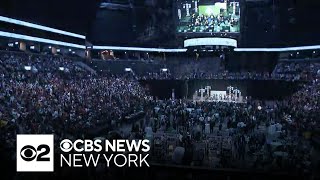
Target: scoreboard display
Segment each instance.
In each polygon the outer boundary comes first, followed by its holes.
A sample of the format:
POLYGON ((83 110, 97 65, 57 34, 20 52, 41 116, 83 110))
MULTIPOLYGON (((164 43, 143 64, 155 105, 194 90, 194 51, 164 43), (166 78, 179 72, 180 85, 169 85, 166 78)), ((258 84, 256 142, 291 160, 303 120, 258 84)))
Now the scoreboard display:
POLYGON ((177 32, 180 33, 240 33, 240 11, 241 13, 240 4, 240 0, 177 0, 177 32))

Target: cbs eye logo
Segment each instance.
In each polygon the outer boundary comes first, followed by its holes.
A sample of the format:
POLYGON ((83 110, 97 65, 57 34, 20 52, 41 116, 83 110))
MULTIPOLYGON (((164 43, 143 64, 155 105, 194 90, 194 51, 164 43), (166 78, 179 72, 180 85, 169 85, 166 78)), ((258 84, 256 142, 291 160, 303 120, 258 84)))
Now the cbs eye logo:
POLYGON ((36 161, 50 161, 50 158, 48 157, 43 157, 47 155, 48 155, 50 151, 50 147, 48 145, 42 144, 38 146, 37 149, 30 145, 27 145, 22 148, 20 152, 20 155, 22 159, 29 162, 30 161, 32 161, 36 159, 36 161), (40 152, 39 154, 37 153, 40 152))
POLYGON ((53 172, 54 168, 54 157, 53 159, 54 151, 54 136, 52 135, 17 135, 17 172, 53 172))
POLYGON ((65 139, 61 141, 60 145, 60 149, 64 152, 70 152, 72 150, 73 146, 73 145, 72 141, 68 140, 69 139, 65 139))

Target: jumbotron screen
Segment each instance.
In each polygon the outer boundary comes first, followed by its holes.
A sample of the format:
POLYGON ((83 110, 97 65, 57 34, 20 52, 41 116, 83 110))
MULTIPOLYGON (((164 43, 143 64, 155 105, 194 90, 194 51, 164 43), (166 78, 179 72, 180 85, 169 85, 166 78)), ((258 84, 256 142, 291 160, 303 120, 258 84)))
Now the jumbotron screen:
POLYGON ((178 19, 177 32, 180 33, 240 33, 240 0, 177 0, 177 15, 178 19))

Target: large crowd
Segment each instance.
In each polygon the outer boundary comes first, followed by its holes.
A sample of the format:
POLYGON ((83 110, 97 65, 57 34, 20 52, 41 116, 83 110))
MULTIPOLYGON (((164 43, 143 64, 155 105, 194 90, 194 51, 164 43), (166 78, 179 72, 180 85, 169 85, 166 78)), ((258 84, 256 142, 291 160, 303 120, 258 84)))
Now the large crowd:
MULTIPOLYGON (((145 114, 132 129, 130 133, 122 133, 124 138, 151 138, 153 143, 153 160, 157 162, 165 162, 190 165, 201 165, 228 168, 255 168, 267 170, 278 170, 306 172, 311 172, 312 152, 308 134, 319 126, 320 84, 317 64, 312 64, 307 71, 312 74, 310 81, 304 87, 289 98, 283 101, 249 101, 243 104, 239 103, 207 102, 194 102, 187 100, 153 100, 135 78, 126 77, 100 77, 76 66, 73 59, 68 58, 20 53, 0 52, 0 135, 1 141, 0 150, 7 152, 14 152, 16 134, 40 133, 54 133, 58 139, 68 137, 74 138, 88 136, 90 130, 106 127, 102 135, 112 130, 121 130, 125 117, 143 111, 145 114), (168 148, 174 152, 174 147, 184 147, 185 155, 181 161, 167 158, 168 148), (24 69, 26 65, 31 66, 31 70, 24 69), (64 67, 63 71, 58 69, 64 67)), ((250 73, 245 74, 236 74, 217 76, 222 79, 253 77, 250 73)), ((274 73, 279 74, 284 74, 288 72, 282 65, 278 65, 274 73)), ((164 71, 161 76, 171 77, 170 73, 164 71)), ((268 79, 269 75, 261 74, 262 79, 268 79)))
POLYGON ((169 62, 166 66, 167 71, 160 71, 157 69, 152 72, 147 73, 140 75, 139 79, 162 79, 160 80, 169 79, 179 80, 196 79, 214 79, 237 80, 270 80, 293 81, 309 81, 311 80, 320 73, 319 69, 320 63, 312 62, 280 62, 276 65, 275 69, 271 72, 242 71, 238 72, 233 72, 226 70, 217 62, 221 61, 212 61, 201 60, 197 61, 187 61, 183 63, 177 64, 171 64, 169 62))
POLYGON ((116 126, 118 122, 127 115, 140 110, 140 103, 146 95, 144 89, 135 81, 130 79, 115 77, 103 77, 105 78, 94 77, 91 73, 76 66, 72 61, 67 58, 61 57, 53 57, 24 54, 12 54, 5 52, 1 55, 0 96, 0 115, 1 139, 6 144, 0 144, 12 148, 16 146, 14 140, 16 134, 43 133, 55 133, 58 140, 67 136, 75 137, 87 134, 90 129, 105 127, 108 129, 116 126), (26 64, 32 67, 31 70, 22 69, 26 64), (60 67, 70 70, 61 72, 60 67))
POLYGON ((282 101, 255 101, 251 100, 244 103, 206 102, 197 102, 186 100, 180 100, 152 101, 146 105, 147 114, 144 120, 137 125, 141 127, 141 132, 145 129, 152 129, 153 134, 153 157, 155 162, 169 163, 220 168, 253 169, 268 171, 282 171, 296 173, 315 173, 318 166, 318 158, 314 159, 314 152, 310 140, 311 134, 319 128, 320 102, 320 81, 316 78, 307 84, 299 91, 289 98, 282 101), (183 147, 184 156, 180 156, 177 147, 183 147))
MULTIPOLYGON (((282 80, 291 81, 296 79, 289 77, 272 76, 270 73, 266 72, 262 73, 258 72, 232 72, 224 71, 216 73, 194 71, 188 74, 180 74, 168 72, 157 72, 149 73, 141 77, 141 79, 156 79, 154 80, 160 79, 164 80, 165 79, 181 80, 200 79, 216 79, 235 80, 250 80, 248 79, 257 80, 282 80)), ((299 80, 301 79, 297 79, 295 80, 299 80)))

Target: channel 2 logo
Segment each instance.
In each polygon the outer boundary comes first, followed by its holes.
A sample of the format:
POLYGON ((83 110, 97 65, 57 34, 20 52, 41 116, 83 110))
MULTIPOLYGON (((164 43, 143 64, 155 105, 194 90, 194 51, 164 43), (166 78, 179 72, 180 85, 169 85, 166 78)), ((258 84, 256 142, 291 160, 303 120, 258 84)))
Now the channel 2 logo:
POLYGON ((17 135, 17 172, 53 172, 54 170, 54 155, 53 157, 54 151, 54 136, 52 135, 17 135))

